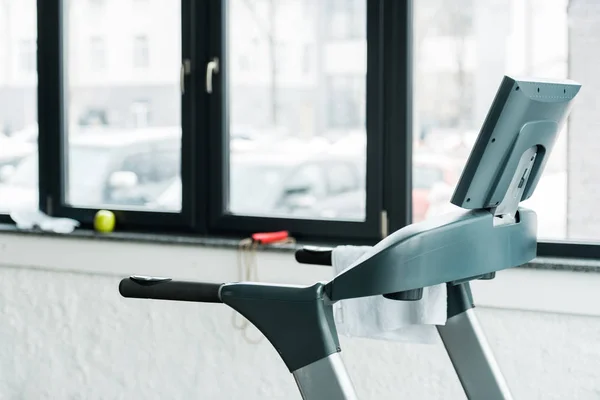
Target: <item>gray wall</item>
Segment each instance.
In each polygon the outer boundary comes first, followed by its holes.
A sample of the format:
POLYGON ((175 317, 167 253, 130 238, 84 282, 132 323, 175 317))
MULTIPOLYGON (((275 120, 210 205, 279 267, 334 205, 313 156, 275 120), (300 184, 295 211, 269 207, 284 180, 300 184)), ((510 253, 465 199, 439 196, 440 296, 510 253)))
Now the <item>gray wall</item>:
MULTIPOLYGON (((190 246, 147 245, 113 241, 56 239, 1 234, 0 242, 0 399, 212 399, 300 399, 291 376, 273 348, 264 339, 259 345, 247 344, 231 324, 232 312, 224 306, 128 299, 119 297, 116 286, 122 277, 137 273, 219 282, 237 279, 236 251, 190 246)), ((479 307, 477 313, 516 399, 536 400, 595 399, 600 398, 600 318, 553 312, 523 311, 479 307)), ((342 354, 361 399, 465 399, 442 345, 415 345, 342 337, 342 354)), ((565 285, 561 307, 574 298, 573 310, 581 310, 577 293, 596 304, 594 274, 527 270, 510 282, 508 271, 475 292, 476 301, 492 293, 501 302, 517 301, 518 308, 534 300, 546 308, 556 297, 553 280, 565 285), (505 283, 516 292, 507 300, 505 283)), ((258 254, 259 276, 269 282, 306 283, 327 279, 331 274, 331 268, 297 265, 289 254, 258 254)))

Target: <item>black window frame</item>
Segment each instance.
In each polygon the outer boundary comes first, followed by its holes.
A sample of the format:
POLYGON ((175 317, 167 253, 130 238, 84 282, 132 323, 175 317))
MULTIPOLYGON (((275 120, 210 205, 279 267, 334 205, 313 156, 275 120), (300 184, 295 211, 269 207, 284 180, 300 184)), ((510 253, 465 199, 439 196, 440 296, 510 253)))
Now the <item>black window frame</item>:
MULTIPOLYGON (((302 219, 236 215, 227 213, 225 203, 227 186, 226 171, 228 163, 228 121, 226 104, 228 91, 226 73, 219 73, 216 80, 215 91, 210 97, 211 133, 208 147, 213 150, 208 161, 210 196, 207 200, 209 205, 209 232, 219 235, 246 235, 250 232, 288 230, 299 240, 324 241, 376 242, 381 236, 381 211, 383 187, 381 176, 383 152, 383 116, 380 112, 384 85, 382 62, 382 30, 383 0, 367 0, 367 75, 366 79, 367 115, 366 130, 367 134, 366 163, 366 218, 363 222, 302 219)), ((212 43, 213 57, 218 57, 220 71, 227 71, 227 0, 209 0, 213 8, 211 14, 216 16, 212 43)))
MULTIPOLYGON (((412 219, 413 57, 413 0, 367 0, 367 75, 366 84, 367 124, 366 221, 360 222, 245 216, 228 214, 224 203, 226 184, 225 174, 228 159, 227 82, 227 23, 227 0, 181 0, 182 33, 182 66, 189 65, 190 69, 183 82, 184 92, 181 98, 182 151, 181 155, 182 211, 177 213, 131 210, 115 210, 120 230, 242 237, 258 231, 288 230, 298 240, 310 242, 374 244, 387 232, 392 232, 410 224, 412 219), (205 66, 214 57, 218 57, 220 72, 214 77, 214 93, 208 94, 205 89, 205 66)), ((37 27, 38 115, 39 195, 40 209, 50 215, 76 218, 85 227, 91 227, 96 210, 67 206, 64 200, 65 177, 62 165, 65 160, 65 86, 63 37, 67 33, 62 0, 37 0, 37 27)), ((600 243, 568 240, 560 241, 542 241, 538 243, 538 257, 579 258, 600 258, 600 243)), ((0 223, 13 223, 9 215, 0 214, 0 223)))
MULTIPOLYGON (((96 209, 67 205, 65 200, 67 151, 66 145, 67 131, 67 110, 68 104, 64 90, 67 84, 67 74, 65 68, 65 47, 64 37, 68 32, 63 0, 38 0, 38 124, 39 128, 38 141, 40 183, 39 192, 40 209, 49 215, 73 218, 81 222, 84 227, 92 227, 96 209)), ((193 188, 203 184, 201 177, 195 177, 192 168, 195 161, 194 147, 196 122, 204 117, 203 108, 197 106, 197 83, 196 74, 191 73, 184 78, 184 92, 181 96, 181 128, 182 132, 181 157, 182 199, 181 212, 158 212, 143 210, 112 209, 122 230, 151 230, 192 232, 197 222, 202 222, 203 218, 196 218, 193 205, 196 197, 193 188)), ((191 0, 181 0, 181 10, 182 66, 188 59, 191 65, 196 65, 194 59, 204 47, 205 36, 197 34, 198 21, 205 17, 206 11, 202 4, 191 0)))

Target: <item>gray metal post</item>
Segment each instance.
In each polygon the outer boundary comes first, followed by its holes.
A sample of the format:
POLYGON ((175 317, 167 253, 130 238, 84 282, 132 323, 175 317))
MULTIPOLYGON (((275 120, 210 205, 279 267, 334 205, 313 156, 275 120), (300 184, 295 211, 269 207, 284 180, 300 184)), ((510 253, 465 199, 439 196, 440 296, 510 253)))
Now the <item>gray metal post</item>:
POLYGON ((437 327, 438 331, 468 399, 503 400, 512 400, 513 398, 480 326, 473 308, 472 308, 453 316, 447 320, 446 325, 437 327))
POLYGON ((351 380, 349 376, 339 353, 336 353, 294 371, 293 375, 304 400, 358 400, 351 380))

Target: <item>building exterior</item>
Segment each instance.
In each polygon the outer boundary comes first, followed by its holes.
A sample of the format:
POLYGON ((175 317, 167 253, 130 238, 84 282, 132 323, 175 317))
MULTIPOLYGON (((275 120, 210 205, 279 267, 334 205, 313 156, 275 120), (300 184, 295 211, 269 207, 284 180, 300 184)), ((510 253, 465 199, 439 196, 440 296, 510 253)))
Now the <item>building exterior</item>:
MULTIPOLYGON (((295 128, 293 134, 319 135, 331 129, 364 129, 365 115, 366 31, 366 6, 363 0, 229 0, 229 64, 231 116, 232 125, 258 129, 295 128)), ((67 26, 65 51, 68 112, 71 128, 98 124, 121 128, 133 128, 143 126, 178 126, 180 121, 181 9, 179 3, 163 0, 71 0, 66 3, 67 26)), ((32 0, 0 0, 0 61, 0 117, 0 125, 8 131, 19 130, 36 122, 36 82, 36 2, 32 0)))
POLYGON ((36 87, 37 82, 36 65, 36 40, 37 36, 36 19, 36 2, 32 0, 0 0, 0 132, 9 132, 21 129, 25 126, 33 123, 37 120, 36 87))

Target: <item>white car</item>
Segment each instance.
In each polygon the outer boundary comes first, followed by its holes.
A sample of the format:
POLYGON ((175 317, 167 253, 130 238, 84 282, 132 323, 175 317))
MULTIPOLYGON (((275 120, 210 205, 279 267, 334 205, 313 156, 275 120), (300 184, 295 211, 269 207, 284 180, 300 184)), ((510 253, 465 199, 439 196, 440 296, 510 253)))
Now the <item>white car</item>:
MULTIPOLYGON (((364 187, 364 179, 360 161, 353 157, 332 155, 324 153, 318 155, 302 154, 295 152, 285 153, 256 153, 238 154, 232 155, 228 191, 228 208, 230 212, 240 215, 251 215, 275 217, 316 218, 324 217, 318 204, 327 204, 331 199, 333 204, 344 198, 353 203, 354 197, 352 193, 364 187)), ((182 196, 182 183, 178 177, 156 200, 148 203, 147 208, 169 211, 176 211, 180 209, 182 196)), ((355 204, 343 204, 351 212, 355 208, 355 204)))
MULTIPOLYGON (((152 197, 154 192, 161 193, 171 180, 179 173, 180 135, 177 131, 165 130, 137 130, 128 132, 87 134, 71 138, 68 148, 67 157, 68 164, 66 185, 69 189, 65 196, 68 204, 81 207, 118 206, 135 206, 134 200, 140 197, 152 197)), ((16 209, 38 209, 38 151, 33 151, 16 166, 9 176, 5 176, 0 185, 0 210, 9 211, 16 209)))

